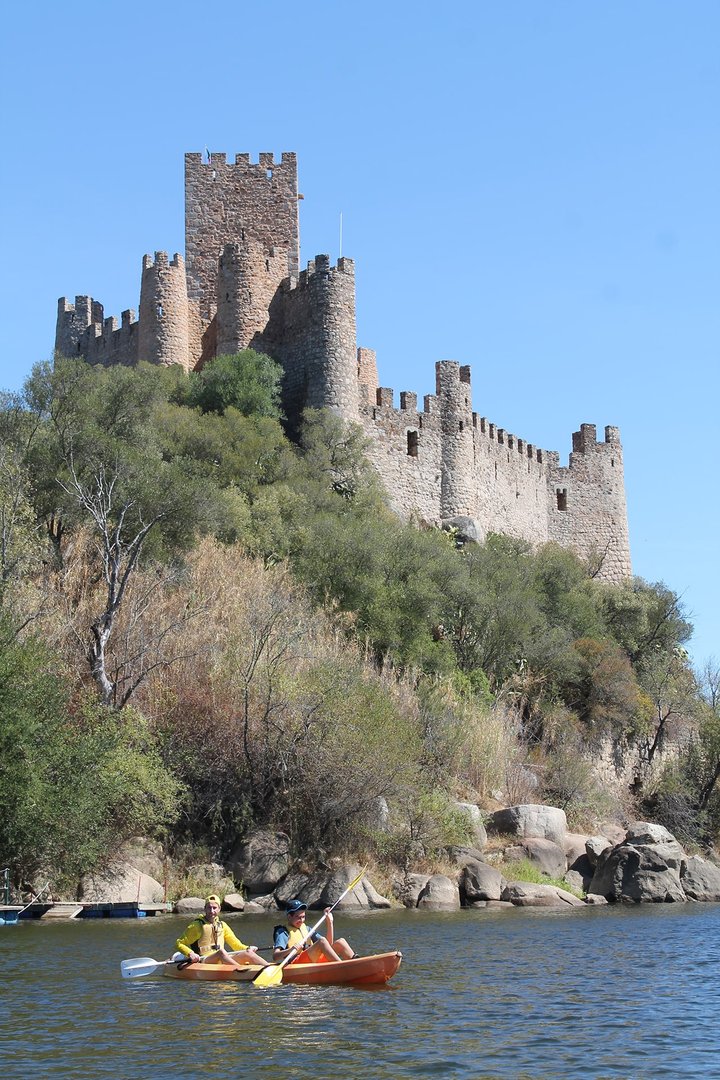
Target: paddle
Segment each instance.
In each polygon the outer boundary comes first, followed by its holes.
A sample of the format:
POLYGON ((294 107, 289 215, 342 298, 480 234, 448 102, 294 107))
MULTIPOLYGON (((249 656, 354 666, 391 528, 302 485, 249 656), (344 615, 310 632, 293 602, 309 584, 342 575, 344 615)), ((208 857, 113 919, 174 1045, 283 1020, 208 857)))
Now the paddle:
MULTIPOLYGON (((128 979, 141 977, 149 975, 166 965, 182 962, 188 958, 177 952, 170 960, 158 961, 148 957, 134 958, 121 961, 121 971, 122 977, 128 979)), ((271 952, 273 947, 265 947, 255 950, 259 952, 271 952)), ((233 955, 232 951, 229 955, 233 955)))
MULTIPOLYGON (((252 980, 255 986, 266 988, 280 984, 282 980, 282 970, 287 965, 303 950, 304 946, 292 948, 286 957, 277 965, 269 965, 263 968, 257 976, 252 980)), ((327 916, 354 887, 364 878, 365 867, 357 877, 353 879, 347 887, 310 930, 305 941, 309 941, 325 920, 327 916)))

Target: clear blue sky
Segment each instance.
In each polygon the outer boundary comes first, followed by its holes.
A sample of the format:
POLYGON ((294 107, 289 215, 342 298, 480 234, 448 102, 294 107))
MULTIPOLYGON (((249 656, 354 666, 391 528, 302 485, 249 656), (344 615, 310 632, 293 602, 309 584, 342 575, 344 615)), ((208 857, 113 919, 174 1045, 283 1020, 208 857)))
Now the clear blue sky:
POLYGON ((359 344, 377 349, 381 385, 427 393, 434 390, 434 361, 445 358, 471 364, 474 408, 493 422, 567 460, 572 432, 583 422, 619 425, 623 441, 634 571, 651 582, 662 580, 681 595, 697 630, 690 647, 696 663, 720 652, 720 588, 718 582, 718 364, 720 349, 720 67, 720 4, 715 0, 556 0, 463 0, 448 4, 311 0, 310 4, 166 0, 40 3, 12 6, 4 17, 0 62, 2 86, 2 280, 0 387, 18 388, 35 361, 51 357, 57 297, 91 293, 111 315, 138 304, 141 256, 154 250, 183 251, 183 152, 293 150, 299 154, 302 258, 338 253, 340 213, 343 217, 343 253, 356 259, 359 344))

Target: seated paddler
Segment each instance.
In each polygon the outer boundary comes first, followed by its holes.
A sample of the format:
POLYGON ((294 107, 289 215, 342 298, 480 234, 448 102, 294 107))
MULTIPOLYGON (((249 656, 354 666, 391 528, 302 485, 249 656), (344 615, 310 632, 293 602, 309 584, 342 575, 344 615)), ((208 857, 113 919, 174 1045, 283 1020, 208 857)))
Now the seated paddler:
POLYGON ((266 966, 267 962, 256 953, 257 946, 250 946, 243 944, 226 923, 220 919, 221 902, 217 895, 213 894, 206 899, 203 915, 193 920, 184 933, 177 941, 177 948, 190 962, 225 963, 237 968, 249 965, 266 966))
POLYGON ((292 899, 286 906, 287 925, 279 925, 274 928, 273 951, 273 959, 275 963, 282 961, 293 948, 301 950, 297 958, 290 963, 337 961, 351 959, 356 955, 352 948, 344 938, 334 939, 334 924, 332 912, 326 908, 326 917, 327 937, 316 932, 312 934, 306 924, 307 905, 301 899, 292 899))

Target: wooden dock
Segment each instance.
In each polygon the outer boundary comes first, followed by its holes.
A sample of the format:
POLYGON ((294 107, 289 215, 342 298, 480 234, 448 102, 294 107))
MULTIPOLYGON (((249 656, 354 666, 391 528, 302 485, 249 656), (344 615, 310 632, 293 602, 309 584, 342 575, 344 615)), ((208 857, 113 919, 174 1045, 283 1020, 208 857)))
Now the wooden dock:
POLYGON ((24 909, 19 905, 0 905, 0 924, 12 925, 18 921, 18 916, 22 921, 39 920, 106 918, 144 918, 172 912, 172 904, 168 902, 153 904, 140 904, 136 902, 94 902, 86 903, 69 901, 65 902, 44 903, 39 901, 24 909))

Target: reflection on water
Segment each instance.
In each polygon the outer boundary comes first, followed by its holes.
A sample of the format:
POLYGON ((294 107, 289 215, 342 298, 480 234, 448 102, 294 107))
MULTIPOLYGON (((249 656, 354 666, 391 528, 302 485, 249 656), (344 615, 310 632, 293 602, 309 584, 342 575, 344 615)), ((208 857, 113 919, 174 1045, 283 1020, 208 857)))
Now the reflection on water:
MULTIPOLYGON (((24 923, 0 928, 4 980, 0 1024, 2 1073, 7 1080, 47 1075, 60 1080, 151 1077, 155 1080, 208 1077, 331 1078, 362 1075, 377 1080, 405 1077, 471 1077, 475 1080, 605 1078, 709 1077, 720 1073, 718 964, 720 905, 689 905, 616 908, 498 912, 475 910, 452 914, 386 912, 338 918, 359 952, 403 949, 404 962, 389 987, 375 992, 344 987, 285 986, 265 991, 244 983, 186 983, 155 976, 123 981, 119 961, 136 956, 167 957, 186 920, 167 917, 142 920, 97 920, 59 924, 24 923)), ((270 944, 273 919, 254 916, 230 920, 243 937, 270 944)))

